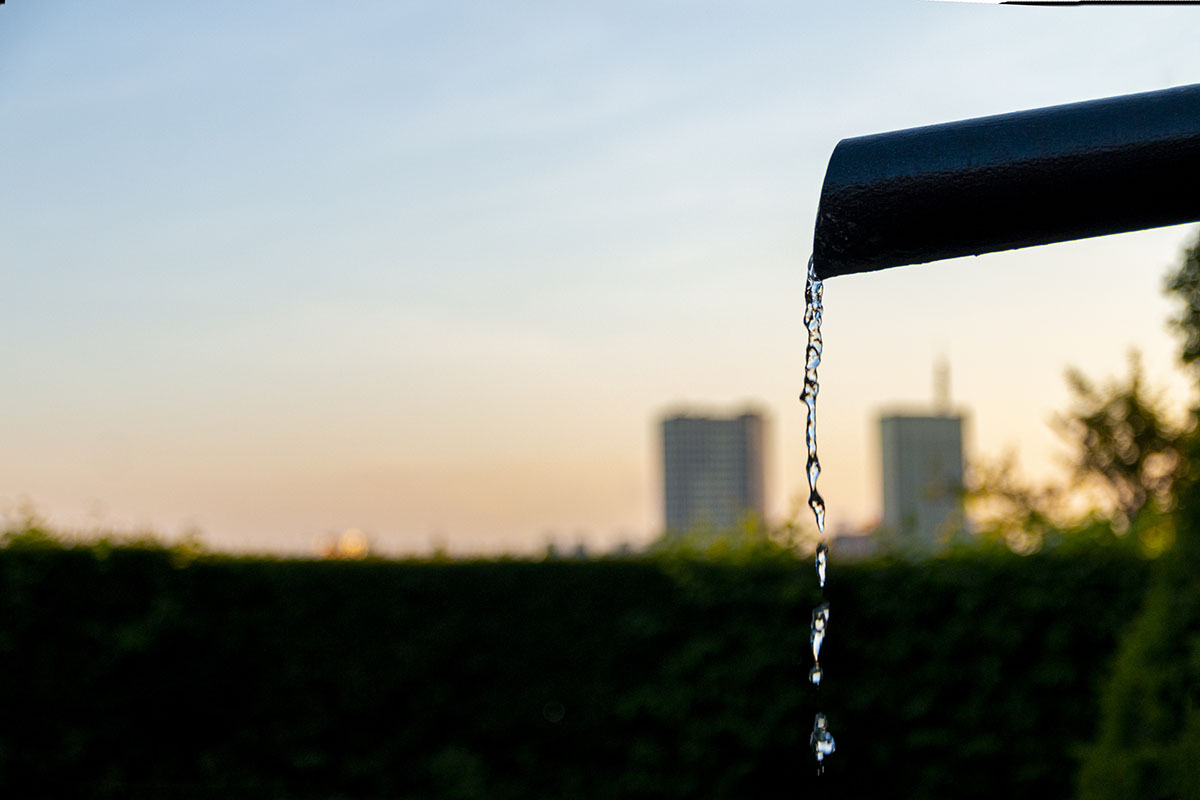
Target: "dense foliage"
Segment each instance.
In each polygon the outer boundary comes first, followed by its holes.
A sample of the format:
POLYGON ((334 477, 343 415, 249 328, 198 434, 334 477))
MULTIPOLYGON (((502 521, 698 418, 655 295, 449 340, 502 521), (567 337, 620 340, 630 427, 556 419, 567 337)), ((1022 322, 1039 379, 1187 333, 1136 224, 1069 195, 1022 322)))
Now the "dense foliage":
MULTIPOLYGON (((1137 797, 1152 800, 1170 800, 1200 797, 1200 435, 1194 425, 1200 409, 1193 408, 1191 427, 1174 448, 1184 457, 1169 492, 1172 502, 1178 505, 1173 522, 1178 537, 1171 557, 1161 561, 1140 613, 1119 647, 1112 676, 1103 688, 1098 738, 1086 752, 1079 780, 1079 797, 1083 800, 1111 800, 1137 797)), ((1200 241, 1199 237, 1183 254, 1179 268, 1167 278, 1166 289, 1178 305, 1172 322, 1183 340, 1179 359, 1200 383, 1200 241)))
POLYGON ((0 782, 5 796, 155 797, 210 796, 449 798, 733 798, 791 796, 867 797, 882 786, 904 798, 1067 797, 1078 747, 1094 735, 1094 696, 1108 654, 1144 593, 1145 563, 1119 549, 1084 555, 957 555, 924 562, 834 563, 828 593, 835 609, 823 660, 828 680, 819 693, 807 683, 809 614, 818 591, 810 565, 778 557, 723 564, 672 557, 619 561, 432 563, 283 561, 197 557, 193 553, 140 547, 61 547, 25 540, 0 550, 0 782), (838 746, 822 785, 816 784, 808 737, 816 707, 828 713, 838 746))
MULTIPOLYGON (((1121 641, 1112 675, 1103 688, 1101 721, 1097 741, 1088 749, 1078 783, 1081 800, 1113 800, 1134 796, 1148 800, 1173 800, 1200 797, 1200 481, 1193 476, 1181 493, 1177 528, 1181 531, 1172 556, 1158 564, 1143 606, 1127 636, 1121 641)), ((1200 441, 1193 437, 1190 463, 1200 465, 1200 441)))

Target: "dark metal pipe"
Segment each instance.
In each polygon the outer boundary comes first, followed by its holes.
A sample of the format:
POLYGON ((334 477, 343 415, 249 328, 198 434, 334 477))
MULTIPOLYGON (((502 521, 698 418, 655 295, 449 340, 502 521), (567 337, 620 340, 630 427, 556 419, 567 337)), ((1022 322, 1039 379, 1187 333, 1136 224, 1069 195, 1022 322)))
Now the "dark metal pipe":
POLYGON ((1183 87, 968 120, 842 140, 833 151, 823 184, 814 239, 814 266, 820 278, 1200 220, 1200 85, 1183 87))

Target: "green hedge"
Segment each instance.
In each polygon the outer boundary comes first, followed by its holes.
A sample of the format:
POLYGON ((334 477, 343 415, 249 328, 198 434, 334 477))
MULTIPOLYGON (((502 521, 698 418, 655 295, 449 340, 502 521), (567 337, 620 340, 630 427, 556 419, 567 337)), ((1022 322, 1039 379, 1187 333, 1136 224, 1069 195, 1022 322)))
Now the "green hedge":
MULTIPOLYGON (((1157 566, 1140 612, 1117 650, 1112 675, 1103 688, 1099 730, 1094 744, 1086 751, 1078 788, 1080 800, 1112 800, 1136 797, 1148 800, 1189 800, 1200 797, 1200 478, 1194 470, 1180 495, 1180 506, 1177 515, 1179 535, 1172 558, 1157 566)), ((1189 463, 1200 464, 1200 437, 1191 437, 1189 463)))
POLYGON ((828 593, 833 612, 824 657, 826 684, 819 693, 807 684, 808 620, 817 593, 810 565, 779 561, 729 565, 674 560, 553 562, 407 563, 189 559, 154 548, 0 549, 0 794, 103 797, 228 796, 387 798, 715 798, 868 796, 881 788, 906 798, 1069 797, 1079 746, 1094 736, 1095 693, 1113 644, 1142 599, 1146 565, 1122 553, 1033 557, 959 556, 922 563, 832 564, 828 593), (807 745, 814 713, 826 711, 839 748, 819 783, 807 745))

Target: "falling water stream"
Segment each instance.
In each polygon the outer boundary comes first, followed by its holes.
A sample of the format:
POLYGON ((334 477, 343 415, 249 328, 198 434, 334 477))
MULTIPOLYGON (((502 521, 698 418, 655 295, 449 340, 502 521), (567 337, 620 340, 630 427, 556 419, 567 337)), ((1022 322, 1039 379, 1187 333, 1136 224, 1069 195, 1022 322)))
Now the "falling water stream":
MULTIPOLYGON (((821 332, 823 283, 816 275, 814 261, 809 258, 805 298, 806 302, 804 319, 808 337, 806 350, 804 386, 801 398, 807 409, 806 435, 807 453, 806 470, 810 492, 808 503, 815 517, 819 538, 823 538, 825 526, 825 504, 817 488, 820 466, 817 450, 816 418, 816 406, 819 389, 817 370, 821 360, 822 346, 821 332)), ((809 681, 819 689, 824 675, 819 660, 820 651, 826 637, 830 614, 830 605, 824 598, 829 548, 821 541, 816 548, 815 563, 823 601, 813 610, 810 631, 813 665, 809 673, 809 681)), ((824 772, 825 760, 835 749, 834 739, 828 728, 828 719, 824 713, 816 713, 810 744, 818 764, 818 773, 824 772)))
POLYGON ((822 344, 821 332, 823 283, 815 274, 814 259, 809 259, 805 297, 806 301, 804 320, 808 336, 806 351, 804 384, 801 399, 805 404, 807 412, 806 434, 807 458, 806 470, 810 490, 809 505, 814 514, 819 532, 823 535, 825 524, 825 504, 816 486, 820 470, 817 448, 816 428, 817 399, 819 388, 817 371, 821 360, 822 344))

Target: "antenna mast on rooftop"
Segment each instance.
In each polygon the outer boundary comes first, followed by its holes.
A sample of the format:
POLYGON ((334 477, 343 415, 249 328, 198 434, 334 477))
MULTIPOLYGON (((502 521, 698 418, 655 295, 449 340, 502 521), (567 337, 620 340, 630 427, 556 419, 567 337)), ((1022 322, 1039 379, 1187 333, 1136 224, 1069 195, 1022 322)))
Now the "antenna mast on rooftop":
POLYGON ((951 409, 950 392, 950 366, 947 358, 943 355, 934 364, 934 409, 936 413, 943 415, 949 414, 951 409))

